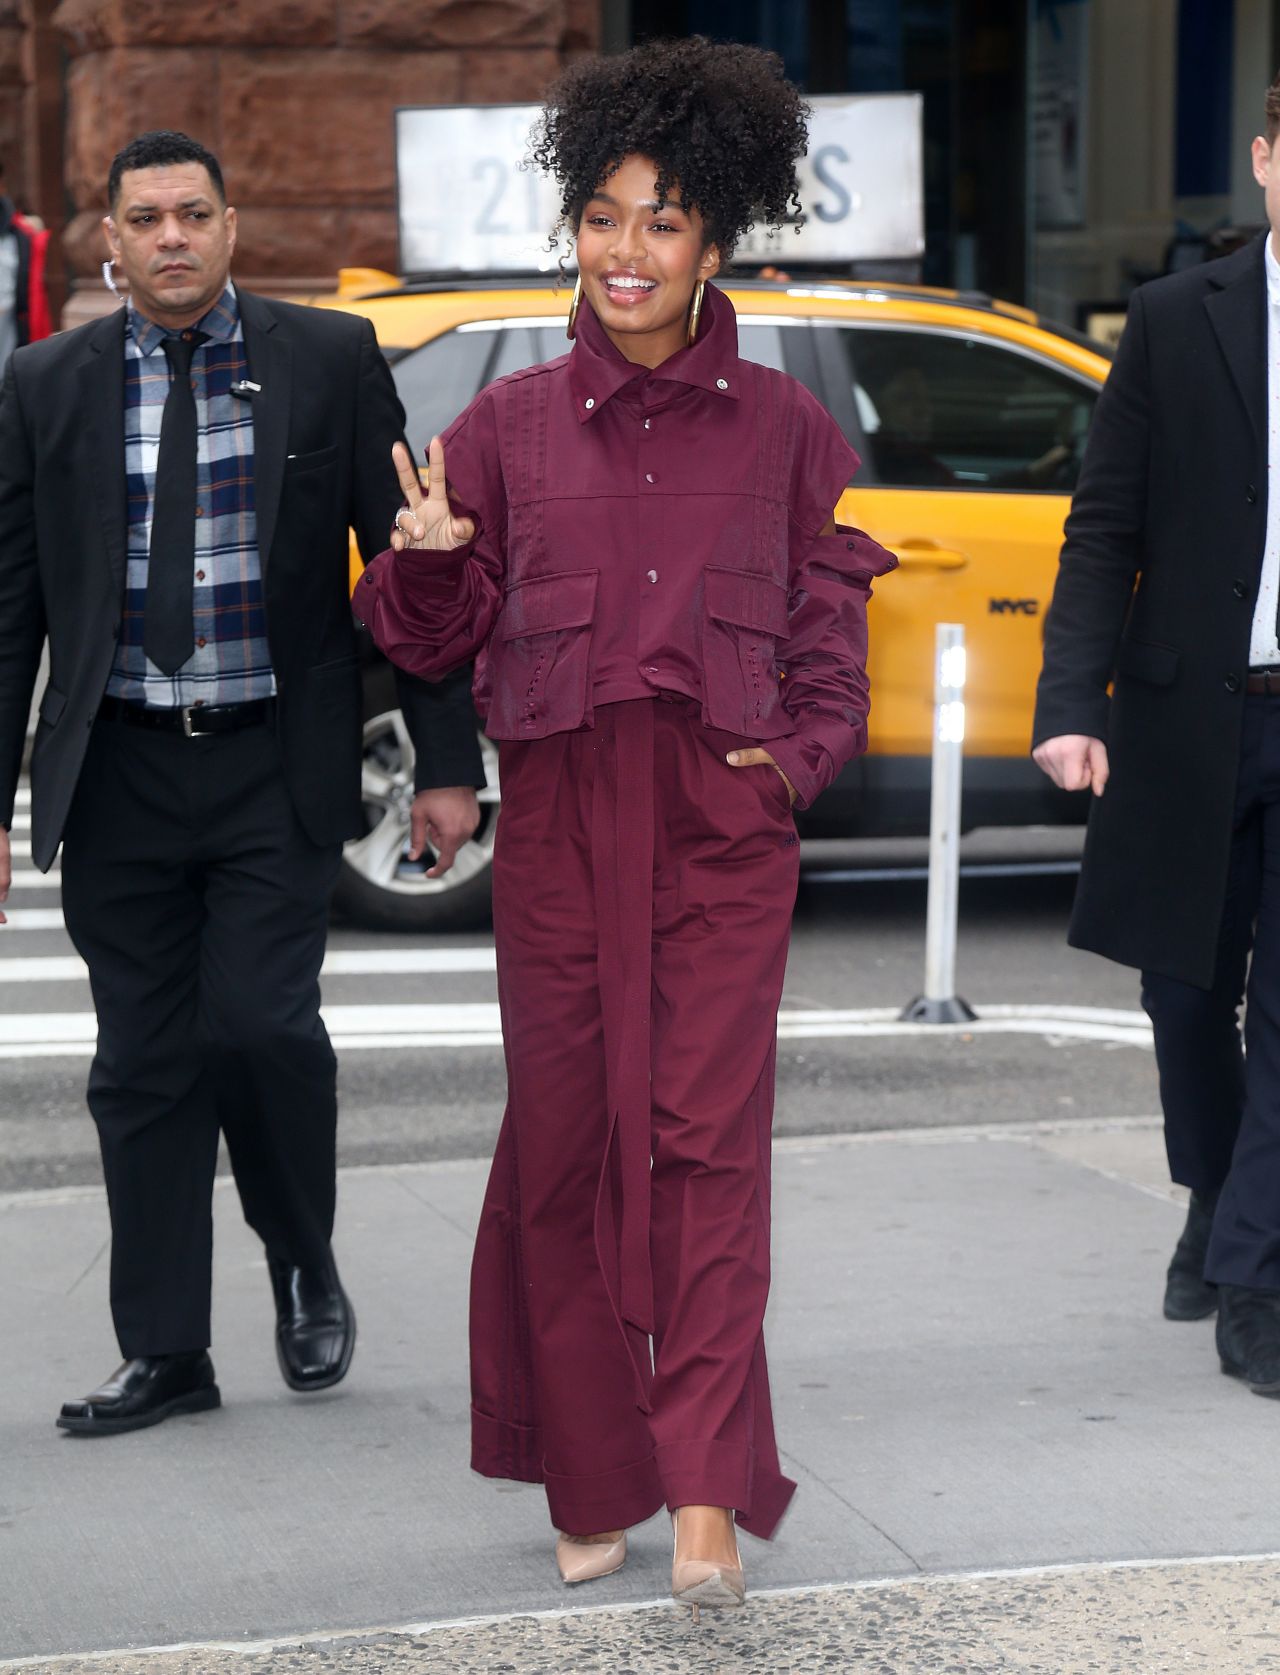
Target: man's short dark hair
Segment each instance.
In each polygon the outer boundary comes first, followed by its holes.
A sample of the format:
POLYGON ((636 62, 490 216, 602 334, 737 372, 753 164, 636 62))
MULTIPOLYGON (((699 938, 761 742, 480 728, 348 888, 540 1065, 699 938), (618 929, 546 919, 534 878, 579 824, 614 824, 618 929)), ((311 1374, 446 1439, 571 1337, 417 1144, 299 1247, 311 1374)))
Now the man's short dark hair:
POLYGON ((178 131, 158 130, 144 133, 127 144, 113 159, 108 175, 108 199, 113 211, 119 199, 124 172, 182 163, 200 164, 206 169, 219 201, 226 207, 226 195, 222 172, 216 156, 197 141, 178 131))
POLYGON ((1278 73, 1267 91, 1264 108, 1265 136, 1269 145, 1273 147, 1280 130, 1280 73, 1278 73))

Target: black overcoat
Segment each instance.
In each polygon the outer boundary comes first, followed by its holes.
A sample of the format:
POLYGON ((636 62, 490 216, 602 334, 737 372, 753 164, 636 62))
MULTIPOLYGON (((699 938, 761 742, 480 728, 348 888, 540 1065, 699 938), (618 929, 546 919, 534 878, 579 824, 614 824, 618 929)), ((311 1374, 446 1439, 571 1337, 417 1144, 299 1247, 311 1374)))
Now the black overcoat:
POLYGON ((1098 736, 1107 743, 1112 774, 1104 794, 1093 802, 1069 939, 1074 945, 1205 988, 1212 982, 1229 857, 1251 627, 1265 541, 1267 489, 1267 308, 1263 237, 1229 258, 1150 283, 1135 292, 1116 360, 1098 403, 1070 516, 1046 632, 1032 742, 1066 734, 1098 736))
MULTIPOLYGON (((349 526, 353 526, 366 559, 384 547, 401 496, 389 450, 403 434, 403 411, 368 320, 237 292, 253 398, 255 502, 269 645, 278 689, 277 728, 283 777, 300 821, 314 843, 338 843, 363 831, 361 800, 362 692, 348 582, 349 526)), ((0 824, 9 826, 42 643, 48 637, 51 673, 41 701, 31 763, 33 859, 46 870, 56 853, 93 724, 112 667, 125 590, 124 309, 13 353, 0 399, 0 824)), ((433 687, 405 679, 399 693, 418 753, 418 787, 474 784, 483 779, 467 677, 433 687)))

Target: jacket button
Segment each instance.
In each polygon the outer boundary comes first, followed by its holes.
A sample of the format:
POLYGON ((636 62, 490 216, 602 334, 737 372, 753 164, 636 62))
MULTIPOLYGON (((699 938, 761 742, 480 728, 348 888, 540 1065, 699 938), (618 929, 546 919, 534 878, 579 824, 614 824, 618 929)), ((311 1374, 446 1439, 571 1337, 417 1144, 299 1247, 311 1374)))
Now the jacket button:
POLYGON ((1241 599, 1246 598, 1248 590, 1245 582, 1241 579, 1236 579, 1233 584, 1233 593, 1236 598, 1241 599))
POLYGON ((1224 683, 1227 691, 1231 693, 1239 692, 1241 684, 1239 676, 1235 672, 1226 676, 1224 683))
POLYGON ((1245 496, 1246 502, 1250 505, 1254 505, 1257 501, 1258 496, 1255 486, 1251 484, 1246 487, 1245 496))

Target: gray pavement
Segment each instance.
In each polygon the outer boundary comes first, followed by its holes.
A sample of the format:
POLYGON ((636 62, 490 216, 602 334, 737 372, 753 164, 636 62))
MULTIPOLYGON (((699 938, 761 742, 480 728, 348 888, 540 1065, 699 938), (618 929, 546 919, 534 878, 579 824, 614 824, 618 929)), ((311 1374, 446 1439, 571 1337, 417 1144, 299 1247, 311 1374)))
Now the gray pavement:
POLYGON ((0 1396, 0 1658, 131 1675, 264 1670, 875 1671, 1247 1671, 1280 1667, 1272 1626, 1280 1570, 1266 1557, 1244 1565, 1220 1557, 1280 1550, 1280 1409, 1219 1374, 1209 1324, 1169 1326, 1158 1315, 1163 1266, 1181 1221, 1153 1122, 1075 1122, 783 1140, 776 1155, 776 1281, 768 1335, 781 1443, 801 1490, 774 1544, 743 1543, 753 1598, 743 1616, 695 1630, 661 1599, 669 1578, 669 1535, 659 1519, 637 1532, 623 1573, 568 1596, 556 1580, 540 1492, 483 1482, 467 1472, 465 1277, 484 1170, 476 1160, 346 1170, 337 1245, 362 1323, 355 1368, 339 1391, 308 1400, 289 1395, 275 1372, 266 1274, 228 1187, 218 1189, 215 1353, 224 1409, 101 1443, 63 1437, 51 1425, 57 1406, 114 1364, 105 1300, 106 1215, 97 1191, 71 1188, 0 1197, 0 1333, 8 1358, 0 1396))

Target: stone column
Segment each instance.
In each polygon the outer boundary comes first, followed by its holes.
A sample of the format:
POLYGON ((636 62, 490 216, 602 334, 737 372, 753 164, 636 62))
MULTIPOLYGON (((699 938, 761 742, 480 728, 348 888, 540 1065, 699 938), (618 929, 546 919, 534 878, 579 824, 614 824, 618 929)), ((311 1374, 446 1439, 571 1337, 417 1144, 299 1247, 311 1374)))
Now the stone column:
POLYGON ((0 158, 4 160, 8 189, 22 201, 28 197, 23 141, 26 94, 29 78, 27 67, 27 40, 29 29, 29 17, 23 0, 0 0, 0 158))
POLYGON ((152 128, 180 128, 218 154, 240 225, 236 270, 246 284, 278 292, 331 287, 338 266, 395 267, 396 252, 393 114, 396 105, 535 101, 565 59, 596 47, 599 0, 350 0, 223 0, 217 5, 174 6, 170 0, 61 0, 55 19, 73 58, 67 81, 67 184, 76 212, 65 237, 68 262, 80 285, 94 276, 106 253, 101 227, 109 159, 135 133, 152 128))

